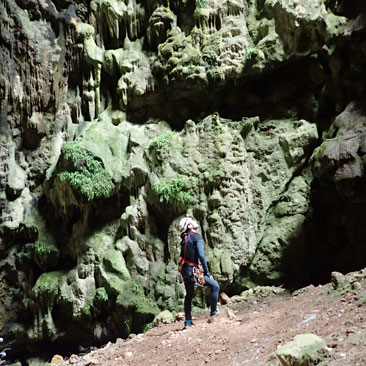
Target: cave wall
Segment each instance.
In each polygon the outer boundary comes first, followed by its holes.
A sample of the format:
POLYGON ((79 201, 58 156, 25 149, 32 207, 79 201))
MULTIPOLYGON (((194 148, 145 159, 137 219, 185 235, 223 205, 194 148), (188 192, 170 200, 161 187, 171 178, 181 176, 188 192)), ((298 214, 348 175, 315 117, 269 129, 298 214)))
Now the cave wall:
MULTIPOLYGON (((0 25, 0 279, 0 331, 15 350, 34 351, 47 344, 88 346, 143 330, 160 310, 181 311, 184 292, 178 276, 179 236, 177 223, 184 214, 193 215, 199 222, 211 271, 226 292, 235 293, 257 284, 284 284, 291 286, 326 280, 331 270, 348 271, 365 266, 366 254, 363 243, 365 125, 365 8, 361 1, 311 1, 259 0, 223 1, 205 0, 169 1, 99 0, 90 2, 5 0, 0 3, 1 16, 0 25)), ((204 306, 205 295, 197 296, 196 305, 204 306)))

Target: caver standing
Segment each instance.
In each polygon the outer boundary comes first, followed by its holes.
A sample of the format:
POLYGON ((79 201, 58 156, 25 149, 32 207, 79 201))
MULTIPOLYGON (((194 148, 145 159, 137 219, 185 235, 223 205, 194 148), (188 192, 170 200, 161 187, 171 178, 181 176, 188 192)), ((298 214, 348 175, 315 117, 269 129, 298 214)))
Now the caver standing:
POLYGON ((203 270, 204 285, 210 287, 211 292, 210 297, 210 302, 211 310, 210 315, 213 316, 217 314, 218 310, 217 306, 219 290, 220 288, 218 283, 214 280, 212 275, 209 272, 203 247, 203 240, 201 236, 197 231, 198 226, 197 222, 190 217, 185 217, 180 221, 179 226, 182 233, 181 252, 181 274, 183 278, 186 291, 186 294, 184 302, 185 320, 185 328, 189 327, 194 324, 192 322, 191 312, 192 300, 194 296, 194 291, 197 284, 197 279, 195 275, 196 270, 201 263, 203 270))

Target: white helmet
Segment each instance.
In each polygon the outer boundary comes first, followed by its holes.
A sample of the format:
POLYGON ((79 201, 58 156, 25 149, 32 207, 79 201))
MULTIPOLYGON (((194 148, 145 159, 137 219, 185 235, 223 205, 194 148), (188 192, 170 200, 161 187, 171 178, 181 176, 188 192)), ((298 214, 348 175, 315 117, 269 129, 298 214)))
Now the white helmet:
POLYGON ((182 219, 181 219, 179 223, 179 227, 181 232, 183 232, 187 231, 188 226, 191 225, 193 229, 197 229, 199 227, 198 223, 192 218, 190 217, 186 217, 182 219))

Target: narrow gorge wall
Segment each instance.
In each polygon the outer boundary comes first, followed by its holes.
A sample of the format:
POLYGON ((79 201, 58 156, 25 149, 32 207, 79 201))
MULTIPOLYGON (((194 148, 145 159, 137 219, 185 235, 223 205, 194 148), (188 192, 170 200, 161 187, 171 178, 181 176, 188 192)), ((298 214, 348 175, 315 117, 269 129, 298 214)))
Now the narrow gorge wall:
MULTIPOLYGON (((327 280, 331 270, 348 271, 366 266, 366 252, 363 245, 365 140, 365 38, 366 6, 360 1, 312 0, 202 0, 170 1, 98 0, 87 2, 52 0, 2 0, 0 27, 0 201, 0 330, 16 353, 39 352, 46 344, 70 347, 95 345, 144 330, 161 310, 181 311, 184 291, 177 272, 180 240, 177 224, 183 215, 193 215, 199 222, 211 271, 225 292, 235 293, 259 284, 282 284, 292 287, 327 280)), ((201 290, 196 297, 197 305, 205 305, 205 294, 201 290)))

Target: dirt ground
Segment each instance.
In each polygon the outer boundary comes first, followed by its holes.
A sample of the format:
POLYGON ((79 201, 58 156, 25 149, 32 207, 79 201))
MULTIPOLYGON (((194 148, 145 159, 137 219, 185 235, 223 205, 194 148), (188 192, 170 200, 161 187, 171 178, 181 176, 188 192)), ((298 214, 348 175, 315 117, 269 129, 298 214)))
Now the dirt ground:
MULTIPOLYGON (((366 280, 362 279, 353 286, 358 289, 343 291, 335 291, 332 284, 317 287, 311 286, 301 290, 296 296, 288 293, 272 296, 258 295, 245 302, 227 304, 220 307, 220 314, 210 318, 209 311, 194 318, 195 326, 183 331, 183 320, 157 327, 126 341, 119 340, 115 343, 109 343, 104 347, 84 355, 73 355, 64 361, 66 365, 85 366, 93 365, 124 366, 142 366, 181 365, 200 366, 209 365, 214 366, 265 365, 268 358, 280 346, 290 341, 298 334, 312 333, 321 337, 326 341, 329 351, 326 366, 366 366, 366 280)), ((366 277, 366 270, 348 275, 353 276, 366 277)))

